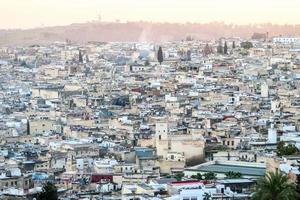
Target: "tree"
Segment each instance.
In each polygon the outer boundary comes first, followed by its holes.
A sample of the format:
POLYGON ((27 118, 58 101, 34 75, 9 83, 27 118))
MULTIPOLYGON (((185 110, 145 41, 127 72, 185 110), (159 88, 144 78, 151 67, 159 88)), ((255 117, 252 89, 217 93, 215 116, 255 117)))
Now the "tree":
POLYGON ((79 62, 82 63, 83 63, 83 58, 81 50, 79 50, 79 62))
POLYGON ((207 44, 206 44, 203 50, 203 54, 204 56, 208 56, 208 55, 213 53, 212 48, 207 44))
MULTIPOLYGON (((297 175, 296 187, 296 191, 300 194, 300 174, 297 175)), ((300 168, 300 166, 299 168, 298 171, 300 168)))
POLYGON ((24 67, 28 66, 26 65, 28 64, 24 61, 22 61, 20 65, 24 67))
POLYGON ((174 177, 177 181, 181 181, 184 176, 184 174, 182 173, 178 173, 174 175, 174 177))
POLYGON ((226 54, 227 54, 228 51, 227 42, 225 41, 223 53, 226 54))
POLYGON ((209 193, 205 192, 204 195, 204 196, 203 200, 210 200, 211 199, 211 195, 209 193))
POLYGON ((258 182, 257 187, 256 185, 256 190, 252 197, 252 200, 294 200, 298 199, 299 195, 296 191, 296 189, 295 184, 289 182, 288 177, 277 170, 276 172, 272 172, 267 174, 261 179, 258 182))
POLYGON ((277 145, 277 154, 278 156, 291 155, 298 153, 299 151, 297 147, 295 145, 291 144, 286 145, 284 141, 280 141, 277 145))
POLYGON ((38 194, 37 199, 38 200, 58 200, 58 195, 56 186, 52 183, 51 182, 47 182, 47 183, 43 185, 42 192, 38 194))
POLYGON ((220 41, 219 44, 217 48, 217 53, 219 54, 223 54, 223 47, 220 41))
POLYGON ((150 64, 149 60, 145 60, 144 64, 145 66, 149 66, 150 64))
POLYGON ((235 49, 236 48, 235 41, 233 41, 232 45, 232 49, 235 49))
POLYGON ((201 174, 199 173, 195 174, 197 175, 192 175, 191 178, 199 180, 202 180, 203 178, 201 174))
POLYGON ((186 58, 187 56, 187 61, 191 61, 191 50, 187 50, 186 55, 187 53, 186 58))
POLYGON ((204 174, 204 179, 207 180, 212 180, 216 178, 216 174, 212 172, 208 172, 204 174))
POLYGON ((225 174, 228 179, 230 179, 241 178, 242 176, 242 174, 238 172, 228 171, 230 172, 226 172, 225 174))
POLYGON ((249 49, 253 47, 253 44, 251 42, 247 41, 245 42, 241 42, 241 47, 245 49, 249 49))
POLYGON ((160 45, 159 48, 157 55, 158 62, 161 64, 163 61, 163 53, 162 48, 160 45))

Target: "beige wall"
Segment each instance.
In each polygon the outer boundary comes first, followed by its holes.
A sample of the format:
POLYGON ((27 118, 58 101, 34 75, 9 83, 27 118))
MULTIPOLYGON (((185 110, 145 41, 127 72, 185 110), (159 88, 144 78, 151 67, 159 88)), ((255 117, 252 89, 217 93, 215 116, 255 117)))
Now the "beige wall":
POLYGON ((51 120, 41 120, 37 119, 39 120, 31 120, 29 124, 30 128, 30 134, 33 135, 46 133, 52 131, 57 131, 57 133, 59 128, 60 127, 56 126, 56 122, 51 120))

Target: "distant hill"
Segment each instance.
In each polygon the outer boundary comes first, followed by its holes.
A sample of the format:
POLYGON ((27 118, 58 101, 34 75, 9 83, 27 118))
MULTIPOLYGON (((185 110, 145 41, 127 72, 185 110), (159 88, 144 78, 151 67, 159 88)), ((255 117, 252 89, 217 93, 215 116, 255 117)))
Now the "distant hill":
POLYGON ((188 23, 184 24, 174 23, 162 23, 140 22, 116 23, 106 23, 88 22, 90 23, 73 24, 65 26, 61 26, 40 28, 23 30, 0 30, 0 45, 18 45, 41 44, 57 41, 64 41, 68 39, 75 42, 81 43, 85 43, 89 41, 115 42, 136 41, 154 41, 158 42, 163 41, 172 41, 185 39, 188 35, 195 39, 200 39, 204 40, 213 39, 217 39, 221 37, 235 37, 250 38, 255 33, 264 33, 268 32, 269 36, 288 35, 294 36, 296 35, 300 36, 300 25, 283 25, 265 24, 243 25, 226 24, 217 22, 204 24, 196 23, 188 23))

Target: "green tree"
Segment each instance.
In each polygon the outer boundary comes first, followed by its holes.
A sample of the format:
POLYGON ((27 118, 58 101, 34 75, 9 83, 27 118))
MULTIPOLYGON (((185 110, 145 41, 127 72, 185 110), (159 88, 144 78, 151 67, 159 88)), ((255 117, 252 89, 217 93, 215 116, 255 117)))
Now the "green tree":
POLYGON ((186 54, 187 60, 187 61, 191 61, 191 50, 189 50, 186 52, 187 56, 186 54))
MULTIPOLYGON (((300 194, 300 174, 297 175, 296 187, 296 191, 300 194)), ((300 168, 300 167, 299 166, 299 168, 300 168)))
POLYGON ((242 176, 242 174, 238 172, 228 171, 230 172, 226 172, 226 174, 225 172, 226 178, 230 179, 241 178, 242 176))
POLYGON ((203 200, 210 200, 211 199, 211 195, 209 193, 205 192, 204 195, 204 196, 203 200))
POLYGON ((56 186, 52 183, 51 182, 47 182, 47 183, 43 185, 42 192, 38 194, 37 199, 38 200, 58 200, 58 195, 56 186))
POLYGON ((79 50, 79 62, 82 63, 83 63, 83 58, 81 50, 79 50))
POLYGON ((286 145, 284 141, 280 141, 277 145, 277 154, 278 156, 291 155, 298 153, 299 151, 297 147, 295 145, 291 144, 286 145))
POLYGON ((160 45, 158 51, 157 56, 158 62, 161 64, 163 61, 163 53, 162 48, 160 45))
POLYGON ((204 178, 204 180, 212 180, 216 178, 216 174, 212 172, 208 172, 203 174, 204 178))
POLYGON ((22 61, 20 65, 24 67, 28 66, 26 65, 28 64, 24 61, 22 61))
POLYGON ((145 66, 149 66, 150 64, 149 60, 145 60, 144 64, 145 66))
POLYGON ((245 49, 249 49, 253 47, 253 44, 251 42, 247 41, 245 42, 241 42, 241 47, 245 49))
POLYGON ((174 177, 177 181, 181 181, 184 176, 184 174, 182 173, 178 173, 174 175, 174 177))
POLYGON ((197 175, 192 175, 191 178, 199 180, 202 180, 203 178, 201 174, 199 173, 195 174, 197 175))
POLYGON ((224 49, 222 45, 221 41, 219 41, 219 44, 217 48, 217 53, 219 54, 223 54, 223 49, 224 49))
POLYGON ((233 41, 232 45, 232 49, 235 49, 236 48, 235 41, 233 41))
POLYGON ((204 56, 208 56, 208 55, 213 53, 213 51, 211 47, 207 44, 206 44, 203 50, 203 54, 204 56))
POLYGON ((272 172, 267 174, 261 179, 258 182, 257 187, 256 185, 256 190, 252 197, 252 200, 294 200, 298 199, 299 195, 296 191, 296 189, 295 184, 289 182, 288 177, 277 170, 276 172, 272 172))
POLYGON ((226 54, 228 53, 228 49, 227 42, 225 41, 223 53, 226 54))

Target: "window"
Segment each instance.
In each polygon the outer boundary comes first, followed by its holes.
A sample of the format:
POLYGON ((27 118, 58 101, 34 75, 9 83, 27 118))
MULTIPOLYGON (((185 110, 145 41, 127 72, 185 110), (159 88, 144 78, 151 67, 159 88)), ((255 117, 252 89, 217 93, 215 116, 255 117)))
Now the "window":
POLYGON ((190 198, 188 197, 183 197, 183 200, 190 200, 190 198))
POLYGON ((234 146, 234 141, 231 141, 231 145, 234 146))
POLYGON ((227 145, 230 145, 230 141, 227 141, 227 145))
POLYGON ((191 197, 191 200, 197 200, 197 197, 191 197))
POLYGON ((159 140, 161 140, 161 135, 159 135, 159 140))

